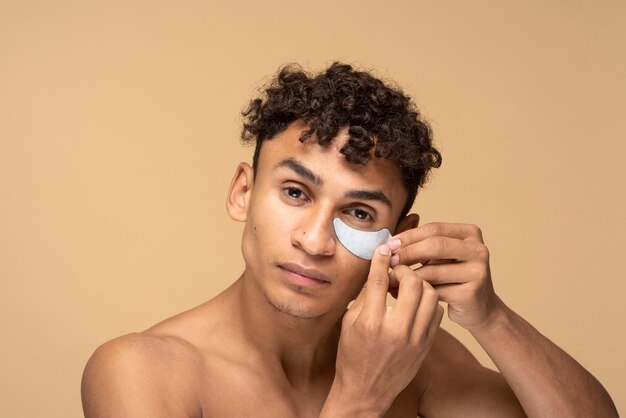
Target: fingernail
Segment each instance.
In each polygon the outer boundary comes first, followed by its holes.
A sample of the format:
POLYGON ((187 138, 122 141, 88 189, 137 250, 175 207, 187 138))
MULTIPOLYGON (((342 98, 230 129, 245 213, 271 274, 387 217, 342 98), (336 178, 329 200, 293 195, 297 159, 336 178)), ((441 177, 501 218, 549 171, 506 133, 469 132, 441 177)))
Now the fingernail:
POLYGON ((398 265, 399 263, 399 255, 396 254, 391 257, 390 263, 391 267, 394 267, 398 265))
POLYGON ((380 246, 379 249, 380 254, 385 255, 389 255, 391 252, 390 247, 384 244, 380 246))
POLYGON ((395 251, 399 249, 401 246, 401 241, 398 239, 392 239, 392 240, 387 243, 387 244, 391 250, 391 251, 395 251))

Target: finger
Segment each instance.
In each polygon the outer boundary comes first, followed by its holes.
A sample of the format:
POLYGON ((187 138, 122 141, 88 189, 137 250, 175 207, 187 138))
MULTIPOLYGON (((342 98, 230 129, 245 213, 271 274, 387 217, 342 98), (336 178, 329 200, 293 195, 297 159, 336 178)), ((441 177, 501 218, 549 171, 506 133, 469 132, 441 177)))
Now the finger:
POLYGON ((465 240, 469 240, 477 242, 483 242, 482 232, 478 226, 470 224, 452 223, 445 223, 437 222, 435 223, 428 223, 416 228, 409 229, 393 236, 392 239, 398 238, 402 241, 403 245, 419 242, 429 237, 440 236, 465 240))
POLYGON ((398 278, 396 274, 396 270, 395 269, 388 273, 389 281, 389 289, 395 289, 397 290, 399 286, 399 282, 398 278))
POLYGON ((393 312, 397 322, 396 326, 403 330, 411 331, 422 295, 423 285, 424 281, 408 266, 401 265, 394 269, 396 275, 399 281, 399 286, 397 302, 393 312))
POLYGON ((391 251, 388 245, 384 244, 377 248, 372 259, 369 273, 366 285, 367 285, 363 309, 369 313, 377 316, 382 317, 386 309, 386 299, 389 286, 389 279, 388 274, 391 255, 391 251))
POLYGON ((431 345, 436 335, 436 334, 440 327, 444 313, 444 308, 439 304, 437 304, 432 320, 427 331, 426 340, 426 344, 431 345))
POLYGON ((389 287, 388 291, 391 296, 396 299, 398 298, 399 284, 398 279, 395 273, 395 270, 393 270, 388 274, 389 280, 389 287))
POLYGON ((488 263, 476 262, 454 262, 456 263, 438 264, 429 264, 415 269, 419 276, 433 285, 452 284, 460 284, 472 282, 478 285, 490 280, 490 271, 488 263))
POLYGON ((437 260, 429 260, 422 263, 420 264, 424 265, 428 265, 447 264, 454 263, 458 262, 458 260, 450 259, 439 259, 437 260))
POLYGON ((440 301, 447 303, 450 305, 455 305, 463 295, 466 289, 459 289, 459 284, 443 284, 439 285, 435 285, 433 286, 438 293, 440 301))
POLYGON ((450 284, 461 284, 470 281, 473 277, 469 271, 468 273, 468 263, 460 263, 455 263, 431 265, 426 265, 415 269, 419 277, 433 285, 450 284))
POLYGON ((404 246, 398 250, 396 254, 398 260, 398 264, 412 265, 418 263, 431 263, 436 260, 447 260, 464 261, 476 259, 481 260, 488 261, 489 257, 489 253, 487 248, 484 244, 475 242, 446 237, 436 236, 438 237, 429 237, 422 241, 404 246))
POLYGON ((433 319, 439 300, 437 291, 427 282, 423 280, 423 288, 421 297, 416 314, 411 337, 417 341, 422 340, 426 337, 429 327, 433 319))

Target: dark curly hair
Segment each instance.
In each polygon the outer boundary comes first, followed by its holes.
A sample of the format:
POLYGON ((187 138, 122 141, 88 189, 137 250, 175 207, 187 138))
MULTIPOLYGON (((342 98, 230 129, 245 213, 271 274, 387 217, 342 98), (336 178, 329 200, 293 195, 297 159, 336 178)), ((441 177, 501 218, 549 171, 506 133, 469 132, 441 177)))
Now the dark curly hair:
POLYGON ((262 143, 286 129, 293 122, 299 120, 304 121, 309 128, 301 133, 300 141, 304 142, 314 135, 320 145, 328 145, 342 128, 347 127, 350 138, 340 151, 351 164, 367 164, 371 159, 371 149, 375 157, 391 160, 399 167, 408 196, 400 220, 407 214, 414 202, 418 189, 422 187, 431 168, 441 166, 441 154, 432 146, 432 133, 428 124, 422 119, 419 111, 411 99, 398 88, 390 86, 366 72, 354 70, 350 65, 336 62, 319 74, 308 74, 295 64, 282 67, 275 78, 269 83, 261 97, 253 99, 243 114, 244 119, 241 138, 244 143, 257 142, 252 164, 255 172, 262 143))

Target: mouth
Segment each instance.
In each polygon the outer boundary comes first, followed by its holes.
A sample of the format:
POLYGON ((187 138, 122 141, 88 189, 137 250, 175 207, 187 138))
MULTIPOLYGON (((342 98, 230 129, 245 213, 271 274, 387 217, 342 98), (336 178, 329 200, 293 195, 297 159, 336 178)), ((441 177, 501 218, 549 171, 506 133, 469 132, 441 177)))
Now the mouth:
POLYGON ((306 286, 310 287, 321 286, 325 286, 331 284, 331 282, 329 278, 318 270, 308 269, 293 263, 278 264, 278 266, 281 270, 284 276, 290 281, 300 286, 306 286))

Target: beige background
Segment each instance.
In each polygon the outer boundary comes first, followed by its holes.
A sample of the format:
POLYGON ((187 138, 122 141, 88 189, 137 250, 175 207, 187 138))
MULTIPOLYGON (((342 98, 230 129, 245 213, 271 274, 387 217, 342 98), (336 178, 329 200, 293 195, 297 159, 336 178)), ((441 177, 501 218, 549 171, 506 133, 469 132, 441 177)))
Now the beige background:
MULTIPOLYGON (((424 221, 460 221, 480 224, 492 252, 492 268, 497 292, 513 308, 572 355, 604 383, 622 412, 626 414, 624 296, 626 153, 623 113, 626 108, 626 9, 622 1, 444 2, 254 2, 233 4, 195 1, 0 1, 0 417, 80 417, 79 383, 84 364, 97 345, 118 335, 145 328, 166 317, 205 301, 226 287, 243 269, 239 249, 241 226, 228 220, 224 208, 226 187, 238 161, 251 159, 251 149, 238 145, 239 113, 259 85, 284 62, 297 61, 315 69, 339 59, 377 69, 379 75, 395 80, 413 95, 432 124, 445 161, 415 205, 424 221)), ((448 322, 444 326, 468 344, 485 365, 490 363, 465 332, 448 322)))

